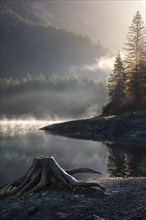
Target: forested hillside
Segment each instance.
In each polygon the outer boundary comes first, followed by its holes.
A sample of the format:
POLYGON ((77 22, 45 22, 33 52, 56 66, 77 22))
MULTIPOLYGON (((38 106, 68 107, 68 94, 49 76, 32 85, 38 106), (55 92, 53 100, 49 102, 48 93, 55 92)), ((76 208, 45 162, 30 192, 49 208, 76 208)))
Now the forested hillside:
POLYGON ((1 17, 0 21, 1 29, 1 52, 3 55, 1 58, 1 72, 2 76, 14 76, 30 74, 37 74, 41 72, 45 74, 59 73, 60 74, 68 74, 72 73, 77 69, 81 69, 84 65, 88 65, 94 63, 96 59, 109 54, 109 51, 106 49, 99 43, 97 45, 93 44, 87 36, 82 36, 50 25, 46 25, 41 24, 41 20, 37 17, 37 21, 32 19, 24 14, 19 14, 11 8, 4 4, 2 4, 0 9, 1 17))

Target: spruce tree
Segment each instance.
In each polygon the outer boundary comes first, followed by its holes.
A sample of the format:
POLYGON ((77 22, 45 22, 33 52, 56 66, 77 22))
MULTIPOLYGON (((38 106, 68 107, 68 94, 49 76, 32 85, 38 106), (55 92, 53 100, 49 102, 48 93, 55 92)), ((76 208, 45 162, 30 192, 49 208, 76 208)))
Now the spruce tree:
POLYGON ((125 75, 123 62, 121 58, 119 51, 115 59, 114 67, 113 71, 108 80, 108 88, 110 100, 110 102, 114 104, 115 105, 122 105, 125 91, 124 92, 125 84, 125 75))
POLYGON ((146 55, 145 40, 144 42, 145 36, 145 29, 143 20, 139 11, 137 11, 136 14, 133 19, 132 22, 131 26, 129 27, 129 31, 126 39, 125 48, 124 46, 125 54, 125 58, 126 78, 126 84, 127 96, 129 100, 129 102, 133 103, 133 105, 137 105, 138 108, 138 106, 142 100, 141 100, 144 95, 146 83, 144 80, 145 78, 146 67, 145 65, 146 59, 146 55))
POLYGON ((104 115, 115 114, 121 113, 125 104, 125 70, 122 59, 121 58, 119 51, 116 57, 113 70, 108 79, 108 86, 109 102, 104 108, 103 106, 103 110, 102 114, 104 115))

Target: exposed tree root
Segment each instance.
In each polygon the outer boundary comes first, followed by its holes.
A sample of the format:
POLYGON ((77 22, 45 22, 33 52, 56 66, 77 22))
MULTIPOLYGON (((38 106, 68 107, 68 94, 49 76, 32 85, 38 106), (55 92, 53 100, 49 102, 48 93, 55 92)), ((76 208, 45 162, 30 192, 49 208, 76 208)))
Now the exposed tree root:
POLYGON ((35 192, 41 190, 49 184, 54 183, 58 184, 60 182, 65 185, 72 188, 73 187, 82 187, 86 188, 93 187, 98 187, 103 190, 106 190, 99 183, 95 182, 93 182, 79 181, 72 176, 73 174, 80 173, 87 173, 85 172, 92 173, 96 173, 101 174, 101 173, 93 169, 89 168, 83 168, 65 169, 67 170, 62 169, 53 157, 48 157, 38 156, 33 159, 33 163, 24 176, 16 180, 11 183, 6 185, 0 189, 0 194, 1 196, 12 195, 17 193, 28 192, 28 191, 35 192))

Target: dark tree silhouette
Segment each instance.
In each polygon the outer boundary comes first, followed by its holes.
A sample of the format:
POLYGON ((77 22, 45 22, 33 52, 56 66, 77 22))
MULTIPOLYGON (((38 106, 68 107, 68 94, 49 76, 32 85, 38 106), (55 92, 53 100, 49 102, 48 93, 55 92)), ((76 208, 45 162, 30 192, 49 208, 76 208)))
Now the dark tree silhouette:
POLYGON ((109 102, 103 111, 105 115, 107 113, 105 112, 112 114, 118 113, 119 111, 122 107, 125 101, 125 70, 122 59, 121 58, 119 51, 116 57, 114 65, 113 71, 110 75, 108 81, 108 88, 109 98, 109 102))
POLYGON ((103 115, 116 114, 126 112, 146 110, 146 30, 141 15, 139 11, 137 11, 133 19, 127 35, 124 50, 124 55, 125 57, 123 62, 118 52, 114 65, 113 73, 109 76, 108 83, 109 98, 109 102, 103 109, 103 115))
POLYGON ((113 73, 109 75, 111 76, 109 77, 108 82, 108 87, 110 99, 110 101, 115 102, 115 101, 117 102, 121 102, 121 97, 124 93, 124 81, 125 79, 124 74, 125 76, 124 72, 124 68, 122 60, 120 54, 118 53, 116 57, 116 59, 114 65, 113 73))
POLYGON ((145 29, 143 20, 139 11, 137 11, 136 14, 133 19, 132 22, 131 26, 129 27, 129 31, 126 38, 126 41, 124 49, 125 53, 125 60, 124 60, 126 72, 126 83, 127 97, 129 101, 133 103, 133 106, 135 106, 135 102, 138 107, 140 106, 138 105, 144 105, 145 99, 141 98, 146 96, 146 91, 146 55, 145 34, 145 29))
POLYGON ((146 154, 145 150, 142 150, 140 153, 138 149, 123 148, 123 146, 122 144, 117 146, 117 144, 113 144, 109 146, 107 145, 109 152, 108 165, 107 163, 108 169, 108 171, 110 175, 110 177, 131 177, 145 176, 146 172, 146 154))

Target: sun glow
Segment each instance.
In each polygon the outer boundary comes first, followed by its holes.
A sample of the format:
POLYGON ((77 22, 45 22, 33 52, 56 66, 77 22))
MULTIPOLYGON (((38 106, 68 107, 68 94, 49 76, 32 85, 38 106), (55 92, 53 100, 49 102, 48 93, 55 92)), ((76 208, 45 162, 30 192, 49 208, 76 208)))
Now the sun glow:
POLYGON ((144 7, 145 10, 146 7, 146 1, 145 0, 141 0, 142 3, 144 7))
POLYGON ((142 5, 144 10, 143 9, 144 13, 144 22, 146 26, 146 0, 141 0, 142 5))
POLYGON ((84 69, 87 70, 93 71, 98 70, 96 71, 100 70, 99 71, 101 70, 106 71, 111 71, 113 67, 115 57, 101 57, 100 59, 96 59, 95 61, 96 62, 90 65, 84 65, 84 69))

